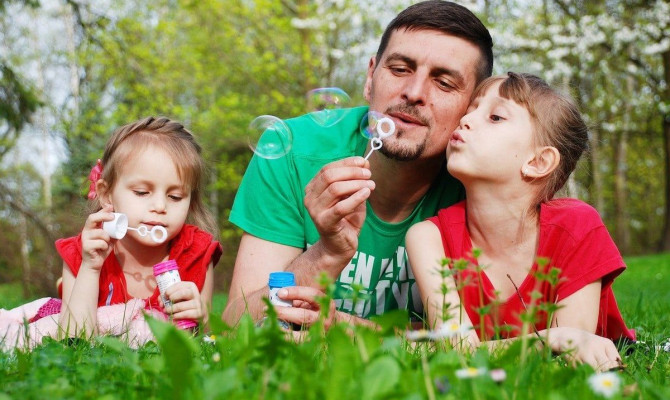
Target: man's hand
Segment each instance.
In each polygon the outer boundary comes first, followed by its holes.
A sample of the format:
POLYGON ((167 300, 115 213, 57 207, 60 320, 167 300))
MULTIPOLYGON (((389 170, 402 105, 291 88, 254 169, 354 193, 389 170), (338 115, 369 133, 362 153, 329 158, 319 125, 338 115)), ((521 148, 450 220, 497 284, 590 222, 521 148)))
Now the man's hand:
POLYGON ((332 278, 336 278, 349 260, 354 256, 358 246, 358 237, 366 216, 366 207, 365 203, 376 186, 370 178, 369 162, 360 157, 350 157, 326 165, 320 171, 310 182, 305 189, 304 203, 320 235, 320 239, 315 246, 320 246, 320 250, 326 256, 339 261, 334 263, 340 269, 327 271, 332 278))
MULTIPOLYGON (((322 300, 325 296, 325 293, 313 287, 299 286, 293 286, 280 289, 277 294, 280 299, 292 302, 294 307, 275 307, 278 318, 287 322, 302 326, 308 327, 318 321, 322 318, 322 300)), ((329 300, 327 315, 323 320, 325 329, 329 329, 333 322, 335 317, 335 306, 333 301, 329 300)))

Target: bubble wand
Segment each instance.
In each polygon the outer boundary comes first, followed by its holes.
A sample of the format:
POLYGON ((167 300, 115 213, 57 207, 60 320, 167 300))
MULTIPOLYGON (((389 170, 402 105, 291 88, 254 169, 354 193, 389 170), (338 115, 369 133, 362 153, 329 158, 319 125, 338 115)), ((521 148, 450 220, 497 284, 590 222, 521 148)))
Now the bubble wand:
POLYGON ((114 220, 110 221, 105 221, 103 224, 103 230, 109 234, 113 239, 122 239, 126 234, 128 230, 132 230, 138 232, 139 235, 143 237, 150 235, 151 239, 156 243, 163 243, 167 238, 167 231, 165 227, 158 225, 153 226, 150 230, 146 225, 140 225, 138 228, 128 227, 128 218, 125 214, 119 213, 114 213, 114 220))
POLYGON ((387 117, 383 117, 376 120, 374 129, 377 135, 371 138, 371 148, 367 155, 363 158, 366 160, 369 158, 374 151, 381 149, 382 145, 382 139, 389 137, 395 133, 395 123, 391 118, 387 117))

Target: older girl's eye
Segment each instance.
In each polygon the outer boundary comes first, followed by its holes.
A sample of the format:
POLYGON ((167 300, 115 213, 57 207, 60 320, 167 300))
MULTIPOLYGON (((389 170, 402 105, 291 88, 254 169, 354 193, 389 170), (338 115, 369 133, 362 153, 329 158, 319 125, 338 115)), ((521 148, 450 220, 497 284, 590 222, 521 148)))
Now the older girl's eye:
POLYGON ((170 195, 168 196, 171 200, 176 201, 180 201, 184 198, 182 196, 176 195, 170 195))
POLYGON ((136 194, 134 195, 140 196, 144 196, 148 194, 148 192, 147 191, 135 190, 134 191, 132 191, 136 194))

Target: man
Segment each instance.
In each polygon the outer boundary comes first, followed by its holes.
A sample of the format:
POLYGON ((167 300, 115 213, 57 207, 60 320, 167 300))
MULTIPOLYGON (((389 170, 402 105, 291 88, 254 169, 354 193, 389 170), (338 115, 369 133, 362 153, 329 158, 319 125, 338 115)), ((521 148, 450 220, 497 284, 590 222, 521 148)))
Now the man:
POLYGON ((283 270, 295 272, 297 286, 279 293, 286 300, 302 300, 303 308, 284 308, 277 310, 280 318, 297 323, 310 323, 318 319, 319 305, 313 298, 319 294, 319 276, 324 273, 337 283, 335 319, 356 322, 392 309, 407 308, 415 318, 421 315, 422 303, 405 255, 404 236, 411 225, 433 215, 440 209, 462 199, 463 193, 460 184, 445 172, 445 150, 448 140, 464 114, 476 84, 491 74, 493 60, 491 35, 477 17, 465 8, 450 2, 431 0, 410 6, 391 22, 383 35, 376 56, 370 59, 364 91, 370 109, 391 116, 396 126, 396 134, 383 140, 383 146, 366 161, 362 156, 370 150, 369 142, 359 132, 359 124, 368 111, 367 107, 341 110, 337 124, 327 127, 319 126, 309 115, 286 121, 295 135, 291 154, 271 161, 254 156, 248 168, 235 200, 230 219, 244 230, 235 264, 228 303, 222 317, 234 324, 246 310, 257 320, 262 318, 265 305, 261 299, 268 294, 267 280, 270 272, 283 270))

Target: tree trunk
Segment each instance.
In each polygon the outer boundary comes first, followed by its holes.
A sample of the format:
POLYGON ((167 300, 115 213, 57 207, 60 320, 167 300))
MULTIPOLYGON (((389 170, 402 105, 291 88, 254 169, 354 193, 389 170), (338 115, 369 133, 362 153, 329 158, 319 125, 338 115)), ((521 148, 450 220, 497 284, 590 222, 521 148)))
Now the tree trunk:
POLYGON ((628 225, 629 217, 628 218, 627 195, 626 187, 627 185, 626 175, 627 169, 627 161, 626 163, 627 152, 628 128, 624 127, 618 138, 618 142, 616 146, 615 161, 616 168, 615 177, 615 219, 616 223, 615 228, 615 240, 621 252, 625 254, 629 252, 630 248, 630 237, 628 225))
MULTIPOLYGON (((630 240, 629 217, 627 198, 627 156, 628 140, 632 126, 631 121, 632 105, 630 102, 626 105, 624 117, 624 126, 617 139, 615 157, 615 228, 615 240, 622 253, 627 254, 630 250, 630 240)), ((628 93, 633 93, 633 79, 630 75, 627 79, 627 87, 628 93)))
POLYGON ((21 255, 22 271, 22 290, 24 298, 31 298, 31 267, 29 255, 30 246, 29 245, 29 240, 27 230, 27 225, 26 216, 19 214, 19 232, 21 247, 20 251, 21 255))
MULTIPOLYGON (((664 166, 665 188, 665 207, 663 229, 659 249, 661 251, 670 251, 670 112, 666 110, 663 121, 664 166)), ((670 82, 670 50, 666 50, 663 54, 664 78, 666 82, 670 82)), ((670 104, 670 86, 666 85, 663 98, 661 100, 666 104, 670 104)))
POLYGON ((590 154, 592 170, 591 172, 593 181, 592 190, 592 201, 594 206, 601 216, 601 218, 605 219, 605 205, 602 188, 602 174, 600 170, 601 157, 600 156, 600 132, 596 129, 592 129, 590 137, 590 154))

